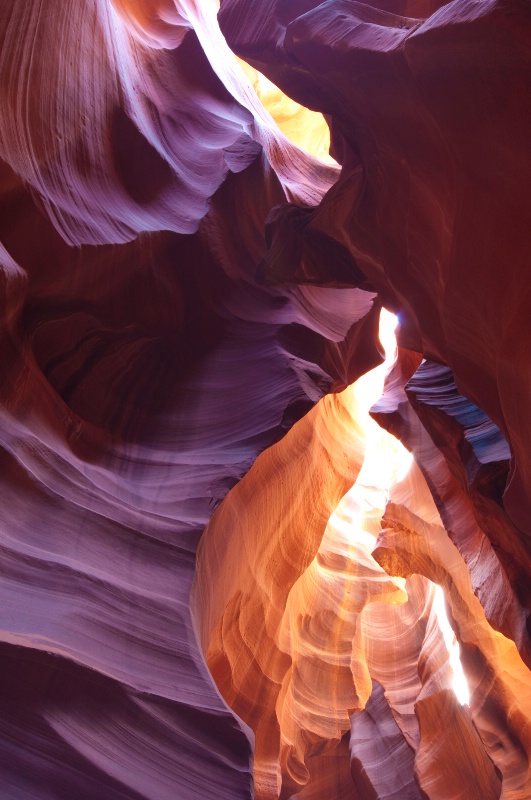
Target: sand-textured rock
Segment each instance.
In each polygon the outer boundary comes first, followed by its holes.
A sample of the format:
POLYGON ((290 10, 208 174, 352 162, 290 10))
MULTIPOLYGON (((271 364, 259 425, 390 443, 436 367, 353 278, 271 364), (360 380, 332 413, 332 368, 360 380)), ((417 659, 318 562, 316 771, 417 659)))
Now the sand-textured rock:
POLYGON ((0 796, 6 800, 321 800, 526 800, 531 794, 530 556, 531 512, 530 413, 531 298, 528 278, 531 247, 531 10, 527 0, 382 0, 368 4, 342 0, 141 0, 139 0, 1 0, 0 22, 0 796), (377 334, 382 306, 398 315, 398 356, 382 327, 387 363, 377 334), (470 694, 468 702, 454 692, 458 644, 470 694), (444 595, 451 628, 440 610, 444 595))

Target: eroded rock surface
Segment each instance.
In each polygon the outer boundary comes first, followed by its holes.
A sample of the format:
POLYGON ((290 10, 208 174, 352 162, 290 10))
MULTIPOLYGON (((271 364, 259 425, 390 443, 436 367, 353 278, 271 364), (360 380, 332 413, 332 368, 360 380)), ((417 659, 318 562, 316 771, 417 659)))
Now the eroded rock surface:
POLYGON ((0 788, 5 800, 275 798, 381 800, 527 799, 531 792, 530 582, 530 242, 531 10, 526 0, 383 0, 367 4, 337 0, 222 0, 206 0, 3 0, 0 9, 0 531, 1 597, 0 788), (434 582, 442 585, 471 692, 469 707, 454 699, 450 656, 436 608, 434 582), (377 332, 381 304, 399 315, 399 356, 392 371, 369 391, 362 378, 383 360, 377 332), (323 118, 307 110, 323 113, 330 128, 332 158, 320 159, 327 142, 323 118), (403 475, 401 441, 416 461, 403 475))

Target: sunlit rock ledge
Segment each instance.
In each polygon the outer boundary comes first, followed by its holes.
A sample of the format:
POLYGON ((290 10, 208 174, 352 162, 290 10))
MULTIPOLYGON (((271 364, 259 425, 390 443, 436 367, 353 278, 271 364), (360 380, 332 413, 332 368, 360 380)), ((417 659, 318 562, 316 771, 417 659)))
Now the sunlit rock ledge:
POLYGON ((0 558, 1 574, 0 795, 7 800, 295 800, 526 800, 531 796, 530 511, 530 358, 531 8, 526 0, 384 0, 369 4, 339 0, 183 0, 4 0, 0 5, 0 558))

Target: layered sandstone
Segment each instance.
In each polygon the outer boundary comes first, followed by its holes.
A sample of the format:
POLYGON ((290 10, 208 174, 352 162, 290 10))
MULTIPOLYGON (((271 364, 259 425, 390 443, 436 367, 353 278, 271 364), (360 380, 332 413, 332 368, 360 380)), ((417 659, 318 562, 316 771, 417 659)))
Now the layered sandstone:
POLYGON ((0 460, 1 625, 0 788, 5 800, 182 800, 204 798, 407 800, 525 800, 531 793, 530 583, 529 328, 531 11, 526 0, 382 0, 368 4, 340 0, 221 0, 200 0, 3 0, 0 10, 0 460), (436 584, 442 588, 471 693, 463 706, 452 690, 454 653, 438 613, 436 584), (398 355, 390 371, 366 377, 383 359, 377 328, 382 305, 399 316, 398 355), (407 475, 405 448, 415 459, 407 475))

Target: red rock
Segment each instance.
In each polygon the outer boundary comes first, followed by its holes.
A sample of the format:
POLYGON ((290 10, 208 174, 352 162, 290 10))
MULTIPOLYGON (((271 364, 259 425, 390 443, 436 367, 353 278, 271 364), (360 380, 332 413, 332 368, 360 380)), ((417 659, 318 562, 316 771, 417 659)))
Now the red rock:
MULTIPOLYGON (((342 0, 223 0, 218 25, 214 1, 170 0, 2 0, 0 11, 0 485, 1 624, 0 783, 5 800, 274 798, 388 800, 524 799, 530 795, 529 552, 530 514, 529 329, 531 12, 525 0, 381 0, 370 5, 342 0), (327 115, 335 164, 321 162, 289 141, 275 123, 240 66, 226 43, 297 101, 327 115), (383 430, 370 429, 369 405, 351 385, 382 360, 376 333, 381 304, 400 314, 400 357, 372 414, 383 430), (432 580, 442 584, 471 692, 470 709, 453 698, 449 654, 436 612, 432 580), (382 428, 400 438, 417 459, 406 478, 398 475, 398 445, 382 428)), ((305 146, 324 137, 309 130, 316 118, 295 110, 305 146)))

